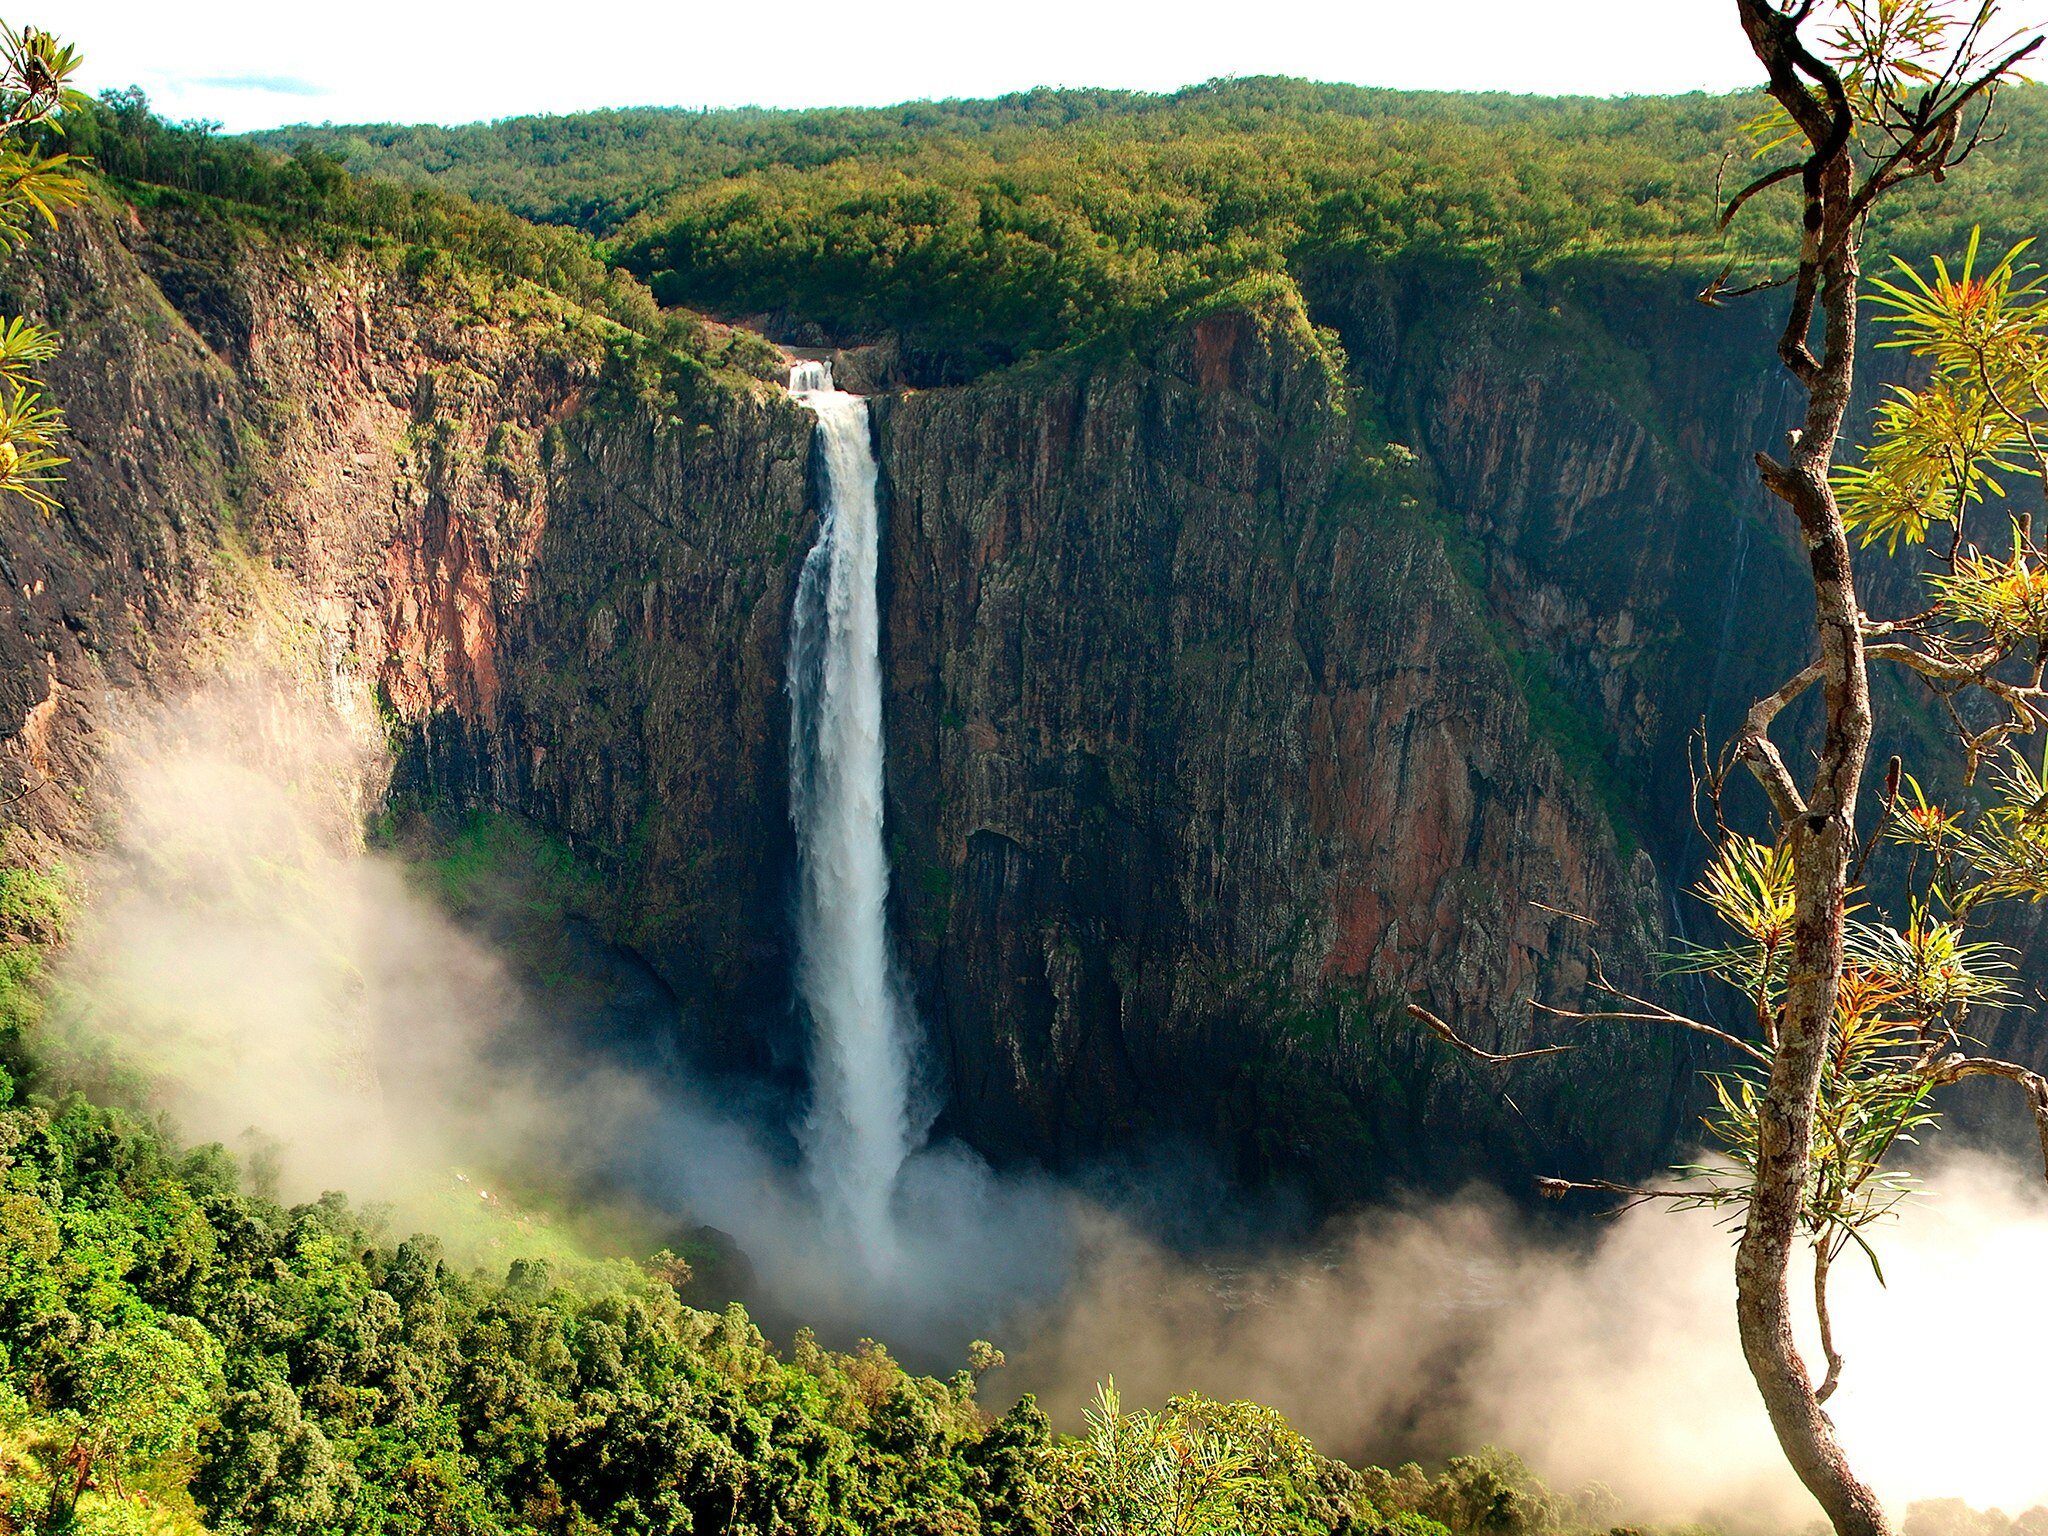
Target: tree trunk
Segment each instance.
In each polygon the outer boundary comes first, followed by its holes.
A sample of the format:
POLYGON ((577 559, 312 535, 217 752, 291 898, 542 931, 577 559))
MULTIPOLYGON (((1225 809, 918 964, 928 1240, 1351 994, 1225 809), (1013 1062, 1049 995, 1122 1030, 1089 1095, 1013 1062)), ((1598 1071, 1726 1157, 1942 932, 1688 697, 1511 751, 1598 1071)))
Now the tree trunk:
POLYGON ((1833 452, 1852 384, 1860 265, 1848 211, 1855 191, 1846 100, 1821 106, 1792 71, 1797 26, 1764 0, 1737 0, 1745 28, 1772 77, 1773 91, 1800 122, 1815 150, 1803 178, 1806 211, 1800 277, 1780 355, 1808 392, 1805 418, 1786 464, 1758 455, 1763 482, 1794 511, 1809 558, 1820 647, 1825 720, 1820 757, 1804 804, 1788 791, 1774 795, 1795 868, 1794 928, 1783 1019, 1759 1116, 1755 1180, 1736 1258, 1738 1327, 1745 1357, 1787 1460, 1842 1536, 1892 1536, 1877 1498, 1851 1471, 1793 1336, 1791 1269, 1802 1226, 1815 1113, 1844 956, 1848 869, 1856 847, 1855 810, 1871 734, 1871 711, 1861 621, 1848 540, 1830 484, 1833 452), (1824 343, 1817 359, 1809 349, 1816 298, 1824 343))
POLYGON ((82 1432, 56 1467, 46 1511, 45 1524, 52 1533, 71 1530, 77 1507, 84 1494, 92 1485, 93 1452, 82 1432))

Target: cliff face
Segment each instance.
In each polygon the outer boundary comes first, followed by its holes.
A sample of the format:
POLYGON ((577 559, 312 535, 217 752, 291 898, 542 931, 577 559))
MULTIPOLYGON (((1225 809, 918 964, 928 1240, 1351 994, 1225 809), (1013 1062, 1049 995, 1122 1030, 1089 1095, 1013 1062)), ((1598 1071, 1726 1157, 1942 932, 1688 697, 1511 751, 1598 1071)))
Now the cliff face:
POLYGON ((1704 719, 1715 732, 1800 662, 1797 631, 1756 617, 1801 611, 1803 579, 1748 466, 1785 407, 1760 317, 1706 315, 1674 284, 1591 269, 1515 290, 1456 273, 1333 265, 1309 274, 1311 311, 1342 342, 1343 390, 1306 323, 1235 313, 1205 319, 1151 365, 1004 379, 889 402, 880 434, 894 504, 891 703, 905 925, 941 1036, 958 1120, 998 1147, 1089 1150, 1164 1129, 1195 1130, 1251 1164, 1347 1193, 1362 1178, 1636 1155, 1683 1129, 1692 1055, 1681 1042, 1603 1031, 1569 1066, 1518 1073, 1515 1116, 1491 1081, 1414 1034, 1399 1004, 1416 995, 1512 1048, 1539 1034, 1528 1003, 1581 1006, 1596 953, 1616 979, 1640 980, 1688 901, 1675 895, 1697 863, 1687 741, 1704 719))
MULTIPOLYGON (((1747 484, 1746 457, 1782 404, 1756 336, 1702 333, 1662 365, 1681 300, 1646 280, 1590 273, 1511 293, 1454 275, 1330 267, 1307 285, 1315 320, 1282 301, 1207 315, 1149 359, 1046 367, 876 402, 884 482, 890 821, 899 937, 928 1027, 946 1127, 999 1157, 1074 1162, 1179 1138, 1212 1146, 1243 1174, 1296 1179, 1324 1198, 1598 1155, 1607 1166, 1649 1157, 1683 1124, 1691 1060, 1681 1041, 1617 1032, 1518 1079, 1514 1102, 1399 1016, 1410 995, 1510 1046, 1535 1037, 1529 1001, 1580 1004, 1595 950, 1618 976, 1645 973, 1689 855, 1683 741, 1702 713, 1722 722, 1789 659, 1736 612, 1797 601, 1796 566, 1747 484)), ((8 617, 0 634, 0 727, 17 779, 90 786, 96 734, 128 688, 161 689, 265 649, 393 743, 398 792, 526 816, 605 874, 607 929, 642 952, 677 994, 685 1043, 718 1064, 796 1071, 788 1003, 784 627, 796 572, 812 536, 809 417, 775 389, 693 361, 658 358, 548 297, 418 256, 296 246, 202 214, 165 208, 80 216, 53 249, 13 266, 0 301, 59 323, 68 346, 50 379, 77 429, 64 514, 0 508, 8 617)), ((8 814, 59 843, 89 836, 89 799, 38 792, 8 814)))
POLYGON ((10 568, 0 724, 23 782, 51 776, 67 792, 32 795, 15 813, 31 831, 61 843, 89 835, 94 743, 125 687, 169 691, 211 671, 259 666, 295 675, 397 750, 396 790, 525 814, 620 875, 607 925, 647 951, 689 1006, 693 1032, 735 1060, 758 1060, 786 1009, 780 944, 783 823, 780 673, 785 597, 807 542, 808 417, 776 389, 673 360, 663 363, 546 295, 437 261, 354 249, 312 251, 203 213, 166 208, 80 215, 52 248, 14 266, 4 301, 62 326, 67 343, 48 380, 74 426, 64 512, 49 522, 17 504, 0 509, 0 548, 10 568))

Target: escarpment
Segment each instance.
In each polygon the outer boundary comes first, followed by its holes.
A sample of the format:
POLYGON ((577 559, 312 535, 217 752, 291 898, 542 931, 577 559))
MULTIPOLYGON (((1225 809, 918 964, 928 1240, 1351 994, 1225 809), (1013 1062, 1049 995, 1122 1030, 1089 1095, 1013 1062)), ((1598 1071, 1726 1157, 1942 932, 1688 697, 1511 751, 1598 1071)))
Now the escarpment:
MULTIPOLYGON (((1288 1180, 1324 1202, 1491 1169, 1647 1163, 1683 1131, 1696 1063, 1684 1040, 1610 1029, 1518 1078, 1511 1110, 1494 1078, 1413 1031, 1400 1007, 1416 996, 1503 1048, 1552 1036, 1529 1003, 1584 1006, 1593 965, 1640 981, 1676 921, 1690 860, 1686 736, 1729 718, 1793 658, 1733 606, 1794 600, 1797 566, 1746 469, 1781 407, 1763 347, 1702 329, 1686 368, 1658 363, 1672 328, 1699 326, 1672 282, 1594 270, 1512 288, 1446 272, 1334 265, 1305 275, 1308 309, 1278 299, 1201 316, 1145 355, 1053 361, 878 400, 890 846, 897 938, 927 1032, 943 1127, 999 1159, 1073 1164, 1191 1142, 1246 1178, 1288 1180)), ((63 512, 1 507, 0 723, 11 785, 56 783, 8 808, 21 837, 89 841, 96 748, 125 695, 260 659, 291 671, 391 745, 395 795, 527 817, 604 875, 596 918, 675 990, 681 1043, 703 1062, 761 1073, 798 1065, 789 1007, 786 631, 791 591, 812 532, 811 419, 779 390, 704 355, 670 356, 541 292, 413 250, 296 244, 217 214, 172 204, 83 213, 49 249, 10 266, 1 298, 65 332, 49 381, 75 429, 63 512)))

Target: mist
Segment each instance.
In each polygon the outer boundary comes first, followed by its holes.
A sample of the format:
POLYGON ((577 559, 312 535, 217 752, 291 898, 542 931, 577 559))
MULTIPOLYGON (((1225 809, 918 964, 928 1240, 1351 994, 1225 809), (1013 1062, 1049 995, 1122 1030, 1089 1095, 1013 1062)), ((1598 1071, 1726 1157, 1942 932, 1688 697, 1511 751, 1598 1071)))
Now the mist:
MULTIPOLYGON (((1576 1238, 1538 1230, 1496 1193, 1476 1190, 1448 1202, 1379 1211, 1338 1222, 1314 1250, 1190 1264, 1098 1217, 1080 1277, 1012 1358, 1059 1415, 1072 1415, 1105 1373, 1139 1401, 1188 1390, 1272 1402, 1329 1453, 1384 1464, 1494 1444, 1520 1453, 1560 1492, 1603 1483, 1632 1521, 1713 1521, 1730 1528, 1804 1528, 1820 1515, 1784 1465, 1741 1357, 1733 1320, 1732 1234, 1709 1213, 1642 1208, 1576 1238)), ((1848 1367, 1830 1409, 1855 1465, 1896 1512, 1917 1501, 1954 1497, 2014 1513, 2048 1502, 2040 1384, 2048 1375, 2048 1335, 2039 1327, 2041 1275, 2048 1274, 2048 1189, 2035 1171, 1983 1152, 1954 1152, 1927 1168, 1925 1192, 1874 1235, 1890 1286, 1880 1287, 1860 1257, 1836 1265, 1834 1315, 1848 1367)))
POLYGON ((56 977, 65 1072, 130 1084, 190 1137, 258 1153, 288 1200, 340 1188, 359 1198, 416 1206, 422 1179, 469 1160, 540 1159, 571 1173, 595 1167, 604 1127, 642 1120, 652 1107, 645 1084, 600 1059, 545 1059, 547 1042, 503 960, 413 889, 397 861, 364 852, 363 825, 382 797, 387 768, 382 746, 279 679, 223 683, 129 718, 110 757, 117 809, 105 851, 85 873, 86 911, 56 977))
POLYGON ((64 1074, 125 1090, 171 1116, 183 1136, 260 1154, 285 1200, 308 1200, 331 1188, 391 1208, 393 1221, 435 1230, 455 1193, 503 1203, 506 1189, 541 1187, 580 1202, 611 1195, 640 1209, 627 1228, 649 1241, 705 1224, 732 1236, 762 1285, 750 1298, 770 1319, 808 1323, 845 1344, 872 1332, 934 1368, 950 1369, 1017 1299, 1051 1296, 1069 1272, 1072 1195, 1046 1178, 999 1177, 959 1145, 924 1146, 905 1162, 896 1187, 895 1251, 865 1259, 796 1159, 784 1105, 742 1084, 694 1081, 675 1065, 673 1020, 655 1021, 659 1039, 594 1043, 567 1031, 484 938, 455 921, 393 855, 365 848, 363 826, 381 802, 390 767, 381 741, 281 678, 215 684, 127 718, 109 759, 115 805, 105 851, 86 872, 87 910, 58 974, 64 1074))
MULTIPOLYGON (((1733 1337, 1731 1236, 1708 1215, 1645 1211, 1559 1235, 1489 1190, 1344 1217, 1313 1243, 1228 1256, 1175 1252, 1131 1202, 1041 1175, 996 1173, 965 1147, 939 1143, 911 1154, 894 1193, 891 1261, 862 1263, 798 1166, 787 1108, 731 1084, 692 1080, 659 1048, 613 1053, 567 1038, 487 941, 453 920, 391 856, 364 849, 362 830, 389 773, 382 743, 285 683, 238 683, 134 714, 109 762, 118 788, 102 855, 83 873, 87 908, 57 978, 64 1071, 129 1084, 191 1139, 265 1150, 286 1200, 338 1188, 431 1229, 461 1171, 463 1197, 501 1179, 636 1201, 672 1231, 703 1223, 730 1234, 754 1270, 756 1310, 773 1324, 813 1323, 831 1341, 877 1336, 924 1369, 951 1369, 972 1337, 990 1337, 1011 1355, 987 1395, 1039 1391, 1064 1426, 1110 1373, 1133 1402, 1190 1390, 1271 1401, 1329 1453, 1386 1463, 1496 1444, 1519 1453, 1562 1492, 1602 1482, 1631 1521, 1715 1519, 1733 1529, 1804 1529, 1818 1514, 1781 1462, 1733 1337)), ((2048 1501, 2039 1390, 2048 1368, 2038 1289, 2048 1265, 2048 1190, 2033 1171, 1988 1153, 1963 1151, 1929 1164, 1927 1193, 1877 1237, 1890 1288, 1850 1256, 1837 1265, 1837 1325, 1849 1365, 1832 1411, 1854 1460, 1893 1508, 1945 1496, 2015 1512, 2048 1501)))

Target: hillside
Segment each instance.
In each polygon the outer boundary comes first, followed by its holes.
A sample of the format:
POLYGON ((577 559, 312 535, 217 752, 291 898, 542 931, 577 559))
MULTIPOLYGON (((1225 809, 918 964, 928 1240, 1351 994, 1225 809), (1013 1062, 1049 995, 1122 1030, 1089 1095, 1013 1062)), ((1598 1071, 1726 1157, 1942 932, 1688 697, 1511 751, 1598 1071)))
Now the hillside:
MULTIPOLYGON (((1323 1202, 1600 1154, 1644 1166, 1691 1122, 1693 1053, 1666 1039, 1610 1035, 1572 1065, 1534 1072, 1507 1116, 1487 1081, 1412 1039, 1397 1007, 1419 991, 1515 1043, 1532 1037, 1527 1001, 1580 998, 1590 936, 1526 903, 1596 916, 1609 963, 1640 976, 1684 910, 1695 861, 1685 741, 1702 718, 1716 729, 1794 662, 1732 610, 1737 588, 1792 593, 1797 554, 1761 517, 1747 455, 1775 430, 1763 310, 1692 304, 1693 271, 1620 250, 1562 250, 1505 267, 1475 240, 1315 243, 1279 217, 1243 227, 1296 231, 1284 268, 1215 288, 1201 263, 1235 249, 1194 223, 1177 299, 965 387, 888 392, 875 404, 881 469, 893 506, 885 552, 895 922, 943 1085, 941 1126, 1001 1160, 1070 1164, 1191 1135, 1253 1183, 1282 1178, 1323 1202)), ((674 989, 691 1058, 801 1091, 783 907, 790 863, 782 685, 787 597, 811 535, 799 417, 752 387, 780 364, 757 337, 655 303, 574 231, 539 228, 440 190, 359 179, 327 160, 169 128, 125 100, 101 109, 92 146, 133 206, 22 302, 104 316, 57 363, 79 429, 78 516, 133 522, 143 549, 218 515, 173 452, 138 468, 107 455, 138 406, 180 441, 210 441, 238 519, 326 616, 318 624, 387 719, 401 793, 447 809, 514 813, 574 846, 614 896, 600 920, 674 989), (196 370, 247 402, 227 440, 147 333, 154 314, 193 339, 196 370), (345 261, 309 310, 293 250, 345 261)), ((1324 136, 1366 131, 1309 88, 1250 83, 1159 101, 1050 98, 1080 125, 1123 125, 1139 159, 1075 157, 1041 204, 1156 179, 1177 113, 1210 114, 1189 163, 1237 168, 1189 197, 1227 223, 1248 188, 1314 188, 1284 156, 1251 156, 1223 104, 1276 97, 1324 136)), ((1633 122, 1732 104, 1477 102, 1441 114, 1467 151, 1462 208, 1522 117, 1548 126, 1547 208, 1570 168, 1653 164, 1633 122), (1619 149, 1575 148, 1573 117, 1612 121, 1619 149)), ((871 290, 873 251, 832 269, 851 292, 918 302, 905 330, 838 361, 878 386, 981 369, 1029 326, 918 351, 994 291, 1044 310, 1044 285, 1000 282, 964 247, 957 303, 929 283, 871 290)), ((82 541, 26 630, 54 635, 67 706, 110 664, 71 638, 104 621, 39 612, 71 590, 124 581, 171 623, 195 580, 171 568, 97 577, 82 541)), ((936 129, 915 153, 928 179, 971 165, 966 138, 936 129)), ((1346 174, 1385 191, 1434 164, 1388 155, 1346 174)), ((1161 272, 1156 223, 1099 257, 1161 272)), ((1004 103, 958 111, 1048 144, 1079 127, 1009 125, 1004 103)), ((780 174, 806 198, 861 160, 780 174)), ((1662 222, 1697 192, 1667 163, 1662 222)), ((695 130, 744 141, 746 117, 711 117, 695 130)), ((790 295, 781 331, 818 322, 790 295)))
MULTIPOLYGON (((1756 97, 1569 99, 1434 95, 1259 79, 1215 82, 1170 95, 1045 91, 991 101, 804 113, 642 111, 524 119, 458 128, 343 127, 281 130, 261 140, 331 155, 367 173, 427 182, 600 237, 667 302, 819 325, 842 339, 895 331, 945 377, 1096 339, 1125 345, 1241 283, 1267 281, 1333 255, 1471 260, 1492 271, 1526 273, 1593 253, 1705 273, 1727 260, 1784 254, 1793 239, 1782 199, 1753 202, 1726 239, 1713 233, 1718 194, 1738 189, 1751 162, 1741 127, 1759 111, 1756 97)), ((2009 90, 2000 109, 2003 135, 1943 188, 1914 188, 1879 211, 1873 245, 1914 255, 1961 247, 1966 207, 1997 244, 2030 234, 2048 212, 2048 88, 2009 90)))
MULTIPOLYGON (((700 1055, 766 1064, 787 1025, 777 931, 786 836, 780 679, 787 590, 809 534, 805 431, 798 408, 754 377, 758 344, 693 319, 663 342, 564 296, 612 302, 579 264, 509 275, 526 251, 432 224, 440 245, 380 230, 369 190, 333 185, 316 202, 281 168, 267 207, 149 184, 104 187, 61 233, 8 270, 4 301, 31 314, 63 317, 70 344, 50 369, 73 420, 74 459, 61 512, 10 508, 6 735, 18 771, 73 787, 9 806, 4 1030, 0 1030, 0 1520, 45 1525, 53 1489, 78 1530, 490 1532, 1065 1530, 1114 1493, 1116 1457, 1199 1427, 1248 1448, 1262 1530, 1459 1536, 1491 1531, 1505 1499, 1526 1536, 1590 1530, 1599 1506, 1553 1498, 1517 1464, 1496 1454, 1440 1474, 1361 1472, 1320 1456, 1263 1408, 1189 1401, 1164 1418, 1125 1416, 1109 1451, 1059 1439, 1029 1401, 998 1417, 977 1406, 974 1378, 913 1376, 879 1347, 772 1349, 743 1312, 696 1310, 690 1274, 672 1255, 609 1263, 544 1220, 479 1224, 474 1207, 437 1218, 448 1244, 337 1196, 294 1201, 259 1149, 195 1145, 146 1118, 158 1090, 97 1053, 67 1057, 76 994, 51 986, 70 929, 72 872, 106 853, 129 710, 221 678, 275 672, 395 753, 399 799, 445 813, 487 811, 552 830, 599 872, 577 912, 640 949, 675 989, 686 1044, 700 1055)), ((1070 905, 1082 891, 1019 875, 1032 851, 1074 828, 1124 827, 1088 857, 1123 862, 1180 818, 1214 812, 1135 789, 1162 748, 1191 763, 1193 742, 1216 736, 1207 774, 1245 774, 1211 720, 1239 690, 1219 657, 1264 585, 1220 563, 1198 578, 1178 623, 1216 625, 1176 685, 1188 700, 1187 747, 1115 735, 1119 682, 1074 658, 1029 707, 1110 712, 1106 736, 1053 767, 1072 788, 1011 801, 985 734, 1021 734, 986 651, 998 615, 947 613, 955 639, 930 652, 901 643, 891 685, 907 802, 913 932, 965 989, 944 1016, 963 1064, 1013 1052, 976 996, 1018 959, 988 942, 1049 935, 1033 991, 1009 1016, 1080 1044, 1007 1085, 966 1065, 997 1101, 964 1096, 954 1119, 965 1134, 1026 1154, 1109 1145, 1137 1114, 1168 1126, 1201 1059, 1161 1035, 1151 1046, 1172 1084, 1126 1075, 1101 1036, 1101 918, 1070 905), (922 700, 958 699, 960 725, 915 723, 922 700), (1061 1127, 1032 1119, 1060 1103, 1087 1117, 1061 1127)), ((1350 518, 1396 516, 1416 482, 1369 439, 1355 458, 1324 344, 1296 311, 1221 314, 1145 366, 905 397, 884 424, 906 573, 946 550, 945 591, 975 588, 997 603, 1018 581, 998 496, 955 497, 954 476, 999 485, 1018 433, 1090 417, 1032 519, 1114 515, 1158 547, 1172 518, 1160 488, 1214 516, 1261 503, 1354 550, 1350 518), (1223 445, 1248 428, 1270 435, 1280 411, 1321 423, 1303 444, 1223 445), (1141 443, 1149 486, 1122 480, 1098 434, 1141 443)), ((1137 908, 1127 952, 1191 1013, 1219 983, 1263 1010, 1286 995, 1187 971, 1183 917, 1137 908)), ((1402 536, 1446 603, 1432 622, 1495 687, 1513 686, 1435 542, 1418 524, 1402 536)), ((1584 840, 1596 880, 1612 833, 1555 759, 1508 787, 1526 804, 1561 796, 1564 840, 1584 840)), ((1432 1068, 1374 1114, 1471 1116, 1470 1088, 1432 1068)), ((1277 1088, 1251 1116, 1218 1128, 1243 1137, 1247 1172, 1294 1154, 1265 1117, 1298 1112, 1277 1088)), ((1530 724, 1465 713, 1444 750, 1530 751, 1530 724)), ((1233 914, 1254 959, 1306 826, 1259 855, 1275 862, 1262 912, 1233 914)), ((1136 623, 1162 567, 1116 573, 1102 615, 1136 623)), ((1341 1015, 1304 1019, 1305 1067, 1343 1045, 1341 1015)), ((904 582, 890 624, 907 636, 943 601, 904 582)), ((1516 812, 1452 801, 1451 815, 1482 815, 1506 839, 1516 812)), ((1218 1030, 1208 1061, 1241 1058, 1241 1023, 1218 1030)), ((1341 1096, 1324 1128, 1280 1134, 1355 1137, 1341 1096)), ((1441 813, 1426 768, 1416 780, 1418 812, 1441 813)), ((1348 590, 1384 591, 1353 556, 1348 590)), ((1435 871, 1461 903, 1485 897, 1435 871)))

